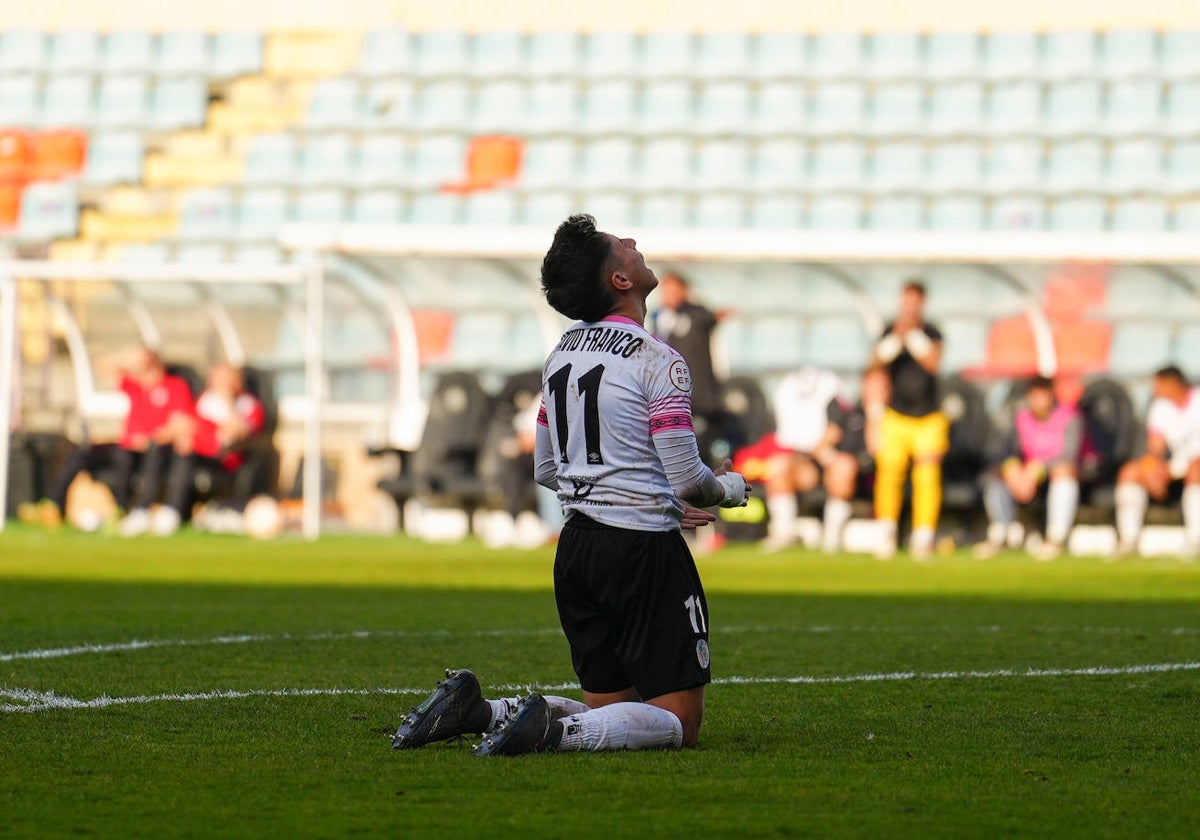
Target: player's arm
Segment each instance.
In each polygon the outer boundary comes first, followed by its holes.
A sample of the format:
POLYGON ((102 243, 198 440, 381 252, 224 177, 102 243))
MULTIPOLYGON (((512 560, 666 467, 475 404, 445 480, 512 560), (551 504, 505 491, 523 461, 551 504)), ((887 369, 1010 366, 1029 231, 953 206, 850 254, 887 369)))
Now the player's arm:
POLYGON ((1165 437, 1160 433, 1152 429, 1147 432, 1146 454, 1165 460, 1167 456, 1168 448, 1165 437))
POLYGON ((750 486, 739 473, 728 471, 732 464, 728 460, 715 472, 702 462, 694 431, 681 428, 661 431, 653 435, 653 442, 661 460, 669 483, 678 497, 684 502, 697 507, 736 507, 745 505, 750 486))
POLYGON ((538 411, 536 425, 534 452, 534 474, 535 480, 538 484, 556 492, 558 491, 557 470, 553 443, 550 434, 544 400, 538 411))
POLYGON ((943 344, 939 333, 932 336, 922 327, 916 327, 909 330, 904 337, 904 346, 923 369, 932 375, 937 373, 941 363, 943 344))

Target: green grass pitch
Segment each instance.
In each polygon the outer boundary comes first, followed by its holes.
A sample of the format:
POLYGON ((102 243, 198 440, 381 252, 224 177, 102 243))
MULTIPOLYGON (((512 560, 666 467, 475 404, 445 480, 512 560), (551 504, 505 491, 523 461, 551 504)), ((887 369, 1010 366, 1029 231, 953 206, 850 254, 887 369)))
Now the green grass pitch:
POLYGON ((766 556, 738 546, 698 560, 710 598, 714 677, 700 747, 686 752, 540 755, 514 759, 476 759, 464 743, 392 752, 389 734, 447 666, 472 667, 488 688, 568 685, 573 678, 549 588, 552 550, 489 552, 476 545, 429 546, 401 538, 331 537, 313 544, 185 534, 175 539, 134 541, 12 528, 0 542, 0 837, 344 836, 979 837, 1193 837, 1200 804, 1200 567, 1169 560, 1033 562, 1016 554, 983 563, 960 554, 927 564, 792 552, 766 556))

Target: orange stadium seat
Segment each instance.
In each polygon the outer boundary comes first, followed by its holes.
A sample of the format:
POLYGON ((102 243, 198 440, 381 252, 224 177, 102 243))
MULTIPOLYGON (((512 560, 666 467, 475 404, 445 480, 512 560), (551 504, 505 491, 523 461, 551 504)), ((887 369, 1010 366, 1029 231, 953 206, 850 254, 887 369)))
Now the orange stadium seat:
POLYGON ((33 151, 32 178, 39 180, 53 180, 82 172, 86 156, 87 136, 84 132, 73 129, 58 129, 39 132, 33 139, 33 151))
POLYGON ((496 187, 514 182, 519 177, 524 149, 524 141, 516 137, 495 135, 472 138, 467 150, 465 179, 461 182, 443 185, 443 189, 452 192, 469 192, 496 187))
POLYGON ((23 187, 23 182, 12 180, 0 180, 0 231, 15 227, 19 219, 21 195, 23 187))
POLYGON ((33 143, 31 134, 24 129, 16 128, 0 129, 0 179, 28 179, 33 157, 33 143))

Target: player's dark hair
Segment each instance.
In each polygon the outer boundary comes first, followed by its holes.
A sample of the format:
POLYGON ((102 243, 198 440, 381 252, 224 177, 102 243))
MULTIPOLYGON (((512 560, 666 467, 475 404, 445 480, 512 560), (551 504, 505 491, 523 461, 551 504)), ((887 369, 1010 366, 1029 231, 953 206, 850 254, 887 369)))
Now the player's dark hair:
POLYGON ((1054 382, 1050 377, 1039 375, 1033 377, 1028 381, 1026 391, 1039 390, 1045 390, 1054 391, 1054 382))
POLYGON ((916 278, 912 278, 905 281, 902 288, 906 292, 911 291, 917 293, 923 300, 927 295, 927 291, 925 283, 916 278))
POLYGON ((1173 381, 1181 385, 1187 386, 1189 383, 1187 377, 1179 367, 1175 365, 1169 365, 1158 370, 1154 373, 1155 378, 1169 380, 1173 381))
POLYGON ((541 287, 549 304, 556 310, 567 317, 587 322, 599 321, 612 312, 617 306, 616 297, 607 281, 608 267, 613 257, 611 241, 596 229, 595 220, 591 215, 575 214, 560 224, 541 266, 541 287))

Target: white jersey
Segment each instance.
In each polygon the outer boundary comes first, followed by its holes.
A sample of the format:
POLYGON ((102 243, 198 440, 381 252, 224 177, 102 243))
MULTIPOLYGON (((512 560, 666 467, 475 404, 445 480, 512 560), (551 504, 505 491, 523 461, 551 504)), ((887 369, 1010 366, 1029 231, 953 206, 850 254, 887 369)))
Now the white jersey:
POLYGON ((669 430, 692 429, 690 373, 681 355, 633 321, 622 316, 610 316, 597 323, 578 323, 565 333, 546 363, 543 373, 543 398, 537 422, 548 429, 555 461, 559 498, 566 516, 578 511, 597 521, 614 527, 648 531, 678 530, 683 508, 671 486, 653 441, 653 434, 669 430))
POLYGON ((1194 387, 1189 390, 1187 399, 1182 406, 1162 397, 1153 399, 1147 417, 1147 428, 1150 433, 1160 435, 1165 441, 1170 453, 1170 470, 1173 478, 1183 478, 1190 463, 1200 457, 1200 388, 1194 387))
POLYGON ((773 399, 776 419, 776 441, 782 446, 796 452, 811 453, 816 449, 825 434, 829 421, 828 415, 830 402, 842 394, 842 385, 838 376, 830 371, 811 368, 807 368, 783 377, 775 391, 773 399))

